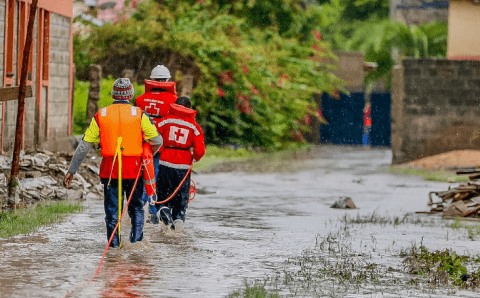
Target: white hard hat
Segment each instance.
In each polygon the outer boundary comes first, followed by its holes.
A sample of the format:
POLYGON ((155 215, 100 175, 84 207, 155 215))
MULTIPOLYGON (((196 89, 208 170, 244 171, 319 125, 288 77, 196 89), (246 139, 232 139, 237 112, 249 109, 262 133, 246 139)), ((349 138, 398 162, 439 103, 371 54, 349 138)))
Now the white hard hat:
POLYGON ((152 70, 150 78, 153 79, 170 79, 171 77, 170 72, 167 67, 166 67, 163 65, 158 65, 152 70))

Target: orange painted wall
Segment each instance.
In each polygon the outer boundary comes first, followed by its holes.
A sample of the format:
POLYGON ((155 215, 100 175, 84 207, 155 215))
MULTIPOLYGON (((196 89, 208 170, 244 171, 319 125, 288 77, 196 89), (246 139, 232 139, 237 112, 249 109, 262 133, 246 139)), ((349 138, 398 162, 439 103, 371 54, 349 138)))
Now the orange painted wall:
POLYGON ((475 5, 470 1, 450 1, 449 14, 448 37, 448 58, 458 60, 480 60, 480 5, 475 5))
MULTIPOLYGON (((71 0, 38 0, 38 7, 57 14, 68 17, 72 17, 73 15, 73 1, 71 0)), ((19 0, 28 3, 32 3, 32 0, 19 0)))

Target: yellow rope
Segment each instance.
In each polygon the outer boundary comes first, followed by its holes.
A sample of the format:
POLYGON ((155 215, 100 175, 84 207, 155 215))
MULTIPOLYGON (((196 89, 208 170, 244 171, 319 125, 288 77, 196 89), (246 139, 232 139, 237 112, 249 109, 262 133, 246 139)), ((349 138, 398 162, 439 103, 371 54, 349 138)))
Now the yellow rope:
POLYGON ((121 149, 122 137, 120 136, 117 140, 117 145, 115 153, 114 161, 115 163, 115 157, 118 156, 118 218, 119 224, 118 228, 119 240, 119 247, 121 247, 121 235, 122 205, 123 200, 122 185, 122 156, 121 149))

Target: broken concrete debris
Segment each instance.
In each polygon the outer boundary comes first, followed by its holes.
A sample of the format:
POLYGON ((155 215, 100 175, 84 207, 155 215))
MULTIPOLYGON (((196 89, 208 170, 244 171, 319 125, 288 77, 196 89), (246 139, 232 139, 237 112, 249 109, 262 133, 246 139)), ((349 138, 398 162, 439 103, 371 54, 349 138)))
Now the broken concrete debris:
POLYGON ((18 205, 30 205, 45 200, 68 200, 91 199, 101 199, 103 196, 103 189, 98 176, 100 159, 90 157, 85 159, 82 165, 74 177, 71 186, 68 190, 63 187, 63 178, 67 172, 71 156, 55 154, 51 152, 45 151, 34 153, 26 154, 22 152, 20 158, 20 172, 18 178, 15 198, 15 202, 8 202, 7 195, 7 183, 11 168, 12 158, 4 155, 0 155, 0 201, 2 204, 2 208, 14 203, 18 205))
POLYGON ((457 175, 471 174, 469 176, 470 181, 468 182, 460 183, 457 187, 449 189, 445 191, 433 191, 428 194, 428 206, 431 206, 430 214, 438 213, 442 213, 443 217, 447 218, 466 217, 480 217, 480 169, 473 169, 475 170, 457 171, 457 175))

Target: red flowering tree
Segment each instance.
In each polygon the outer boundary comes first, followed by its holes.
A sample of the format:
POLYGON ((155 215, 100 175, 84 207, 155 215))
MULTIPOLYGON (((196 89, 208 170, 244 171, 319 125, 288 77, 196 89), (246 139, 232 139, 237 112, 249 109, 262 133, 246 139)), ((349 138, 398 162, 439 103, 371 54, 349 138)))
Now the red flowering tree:
POLYGON ((145 1, 137 4, 138 11, 130 19, 98 28, 88 39, 98 50, 93 58, 98 63, 105 61, 125 61, 133 56, 142 62, 154 53, 168 53, 172 56, 192 60, 198 73, 192 96, 194 107, 199 110, 198 121, 204 127, 207 143, 232 143, 269 148, 279 148, 292 141, 301 141, 299 134, 309 129, 304 121, 305 117, 317 109, 312 94, 331 91, 341 88, 341 81, 331 73, 330 66, 316 62, 310 58, 314 55, 336 59, 327 46, 315 33, 319 10, 317 6, 303 7, 301 1, 283 0, 280 6, 277 1, 225 1, 199 0, 181 1, 166 0, 157 2, 145 1))

